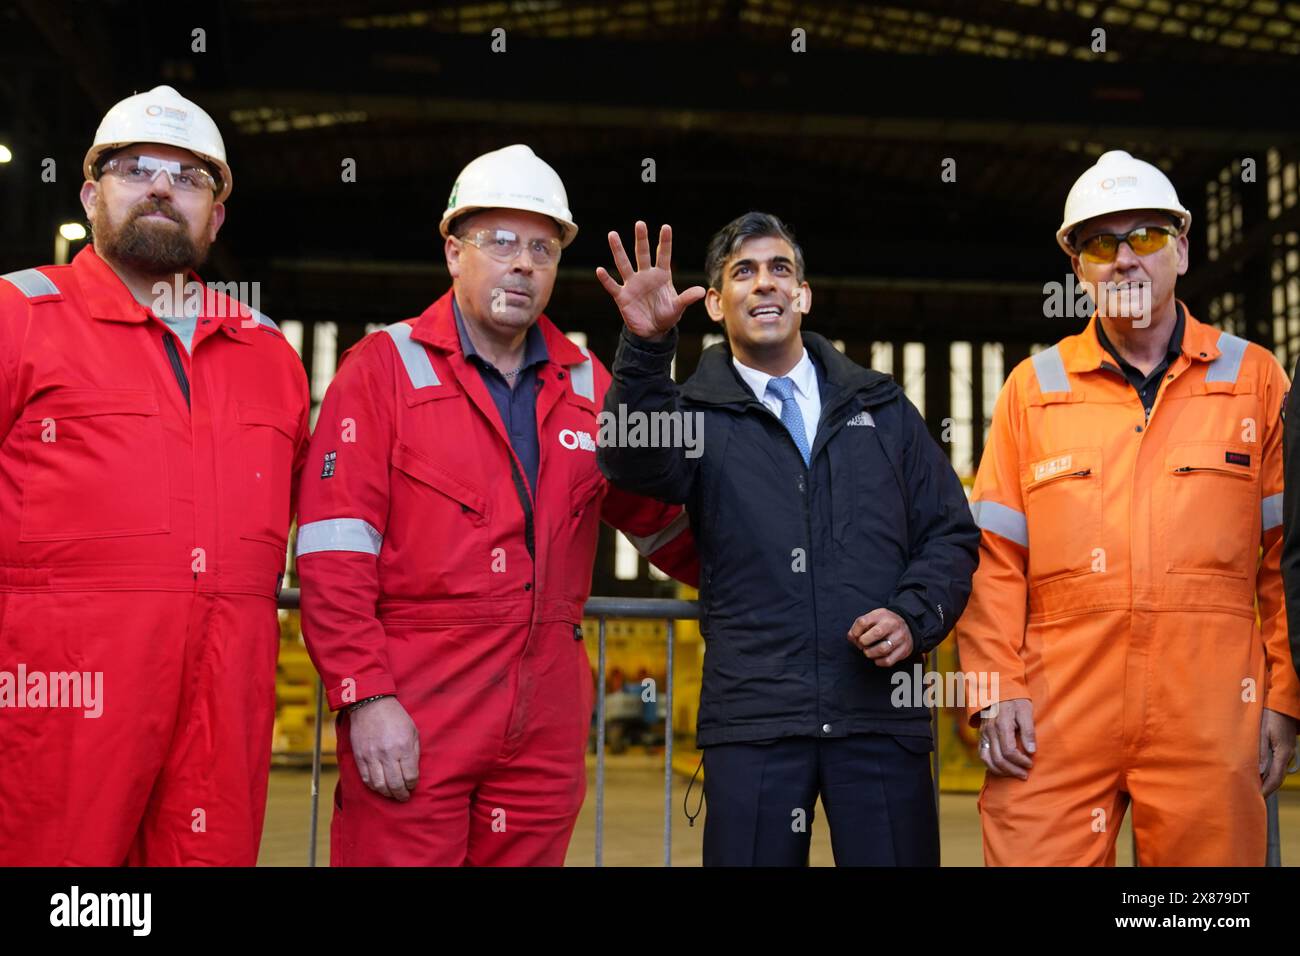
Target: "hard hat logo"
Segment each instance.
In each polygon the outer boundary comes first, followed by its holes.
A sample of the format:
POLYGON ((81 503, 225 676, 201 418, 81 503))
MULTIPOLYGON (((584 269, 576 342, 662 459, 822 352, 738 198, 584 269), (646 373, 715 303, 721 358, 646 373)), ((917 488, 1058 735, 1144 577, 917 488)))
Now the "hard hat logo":
POLYGON ((147 107, 145 111, 147 116, 154 117, 161 117, 188 125, 191 121, 191 116, 187 111, 179 109, 166 107, 155 104, 147 107))

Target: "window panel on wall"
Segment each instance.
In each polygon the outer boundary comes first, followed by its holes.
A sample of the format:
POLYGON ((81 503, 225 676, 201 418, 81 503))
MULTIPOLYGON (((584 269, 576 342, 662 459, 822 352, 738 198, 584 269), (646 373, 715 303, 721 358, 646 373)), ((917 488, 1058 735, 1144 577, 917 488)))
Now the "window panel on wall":
POLYGON ((871 369, 889 374, 893 374, 893 345, 889 342, 872 342, 871 347, 871 369))
POLYGON ((620 531, 615 531, 615 578, 619 580, 637 580, 639 571, 639 554, 630 540, 620 531))
POLYGON ((984 433, 986 437, 991 426, 997 399, 1005 380, 1003 343, 984 343, 982 350, 983 373, 982 404, 982 411, 984 426, 984 433))
POLYGON ((285 337, 301 359, 303 340, 303 323, 299 320, 288 319, 276 323, 285 337))
POLYGON ((950 372, 951 430, 948 436, 952 443, 951 462, 958 475, 964 476, 973 474, 975 466, 973 419, 973 387, 972 364, 973 349, 970 342, 955 342, 950 344, 950 372))
POLYGON ((925 372, 925 348, 923 343, 909 342, 904 345, 903 352, 904 369, 902 379, 902 384, 906 395, 924 417, 926 413, 924 380, 925 372))
POLYGON ((326 391, 336 372, 337 358, 337 340, 338 330, 337 323, 330 321, 314 322, 313 359, 311 373, 311 395, 313 402, 319 402, 323 400, 326 391))

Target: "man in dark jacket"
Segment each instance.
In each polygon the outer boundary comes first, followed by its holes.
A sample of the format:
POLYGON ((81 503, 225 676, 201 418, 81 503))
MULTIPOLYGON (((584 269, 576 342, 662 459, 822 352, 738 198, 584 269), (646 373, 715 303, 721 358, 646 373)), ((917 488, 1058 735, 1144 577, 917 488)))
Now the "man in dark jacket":
POLYGON ((891 377, 855 365, 817 334, 799 331, 812 300, 800 248, 777 217, 750 212, 725 227, 709 244, 708 287, 676 292, 671 277, 671 230, 663 225, 653 268, 645 223, 635 224, 635 270, 615 232, 608 237, 623 285, 599 268, 596 275, 618 305, 625 323, 602 419, 598 463, 617 486, 686 506, 701 561, 701 627, 707 643, 696 741, 705 753, 705 865, 806 865, 813 805, 820 794, 828 816, 837 864, 938 865, 938 834, 928 755, 933 746, 927 711, 917 693, 896 693, 953 625, 969 595, 980 540, 960 483, 917 412, 891 377), (685 308, 700 298, 729 341, 705 350, 695 373, 679 390, 668 375, 677 340, 676 324, 685 308), (657 439, 675 434, 699 436, 685 450, 657 439))

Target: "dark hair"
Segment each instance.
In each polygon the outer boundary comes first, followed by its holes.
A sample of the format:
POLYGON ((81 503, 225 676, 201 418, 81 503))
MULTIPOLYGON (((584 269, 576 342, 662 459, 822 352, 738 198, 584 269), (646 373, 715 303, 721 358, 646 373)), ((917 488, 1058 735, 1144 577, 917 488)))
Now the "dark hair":
POLYGON ((711 238, 707 249, 705 267, 709 288, 721 290, 723 269, 727 261, 739 252, 742 245, 749 239, 769 237, 783 239, 794 249, 796 278, 801 284, 805 277, 805 262, 802 250, 790 229, 775 215, 751 210, 725 226, 711 238))

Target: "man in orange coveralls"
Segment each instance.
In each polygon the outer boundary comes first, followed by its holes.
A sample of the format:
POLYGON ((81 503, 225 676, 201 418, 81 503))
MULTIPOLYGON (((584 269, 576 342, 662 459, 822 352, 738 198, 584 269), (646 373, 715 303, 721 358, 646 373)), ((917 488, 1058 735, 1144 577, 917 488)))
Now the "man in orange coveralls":
POLYGON ((695 584, 698 562, 684 510, 612 489, 596 466, 597 421, 611 376, 593 354, 569 340, 545 314, 561 251, 577 234, 560 176, 526 146, 517 144, 482 155, 466 166, 454 186, 440 226, 453 287, 418 316, 366 337, 346 354, 321 408, 303 481, 298 554, 305 640, 337 711, 339 770, 330 853, 334 865, 561 865, 586 787, 584 756, 593 704, 591 671, 580 628, 602 519, 625 531, 643 554, 674 576, 695 584))
POLYGON ((299 358, 270 320, 205 287, 191 270, 201 264, 223 221, 231 179, 220 134, 208 115, 167 86, 120 101, 106 115, 85 160, 81 197, 95 240, 68 265, 23 270, 0 277, 0 865, 254 865, 261 836, 270 759, 279 630, 275 601, 285 563, 294 476, 306 450, 309 408, 306 377, 299 358))
POLYGON ((1086 328, 1017 366, 1002 389, 972 495, 972 509, 983 533, 973 597, 956 630, 963 669, 998 673, 1001 703, 980 718, 981 755, 988 768, 980 799, 985 859, 988 865, 1114 865, 1116 835, 1130 801, 1140 865, 1263 865, 1266 855, 1265 795, 1277 788, 1294 751, 1300 692, 1289 652, 1279 556, 1282 530, 1282 409, 1288 378, 1268 350, 1197 321, 1174 296, 1175 279, 1186 272, 1189 214, 1160 170, 1121 151, 1111 151, 1080 177, 1070 192, 1057 239, 1098 308, 1086 328))

